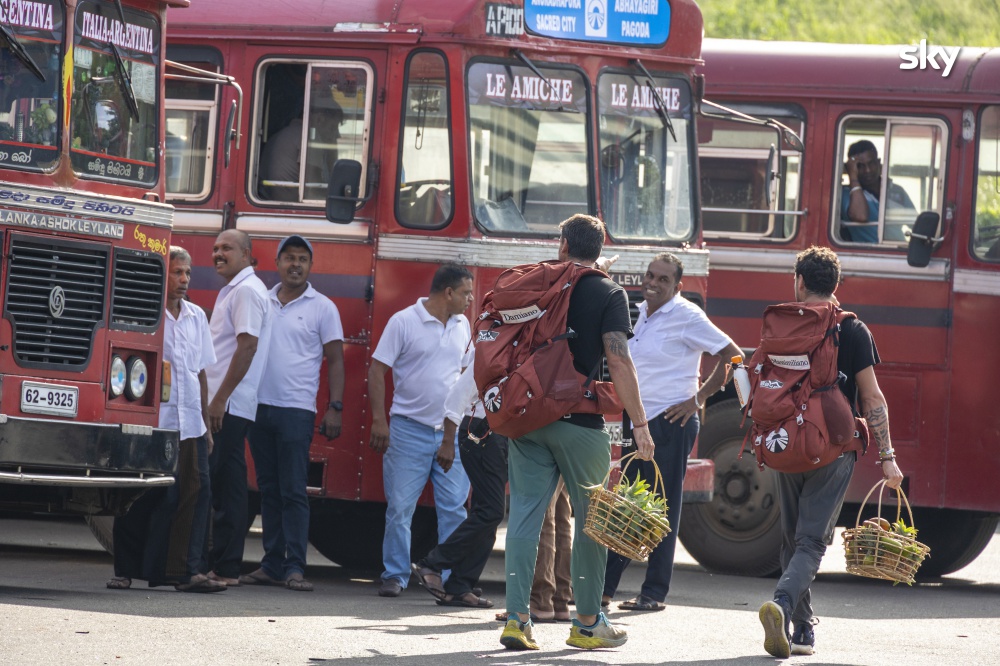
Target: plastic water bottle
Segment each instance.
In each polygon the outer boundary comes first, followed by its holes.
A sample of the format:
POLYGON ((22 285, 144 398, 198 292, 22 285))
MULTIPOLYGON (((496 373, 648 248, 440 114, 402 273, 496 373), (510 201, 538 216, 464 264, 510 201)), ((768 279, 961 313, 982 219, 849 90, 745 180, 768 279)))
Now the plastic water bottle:
POLYGON ((733 356, 731 359, 731 366, 733 371, 734 383, 736 391, 741 407, 745 407, 749 398, 750 388, 750 381, 747 369, 743 362, 743 356, 733 356))

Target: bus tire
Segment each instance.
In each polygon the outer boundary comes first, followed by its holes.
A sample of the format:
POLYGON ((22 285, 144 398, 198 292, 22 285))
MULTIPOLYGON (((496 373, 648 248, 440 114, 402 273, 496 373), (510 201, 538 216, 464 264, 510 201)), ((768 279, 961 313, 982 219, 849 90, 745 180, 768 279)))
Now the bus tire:
POLYGON ((114 543, 113 534, 114 516, 109 516, 85 515, 84 518, 86 523, 94 536, 103 548, 110 554, 114 555, 114 543))
POLYGON ((962 569, 978 557, 989 543, 996 530, 1000 516, 996 514, 950 509, 913 507, 914 522, 918 529, 917 540, 931 548, 929 557, 925 559, 917 573, 917 578, 922 579, 944 576, 962 569))
MULTIPOLYGON (((381 503, 326 499, 311 502, 309 541, 324 557, 346 568, 381 572, 383 568, 382 545, 384 534, 386 505, 381 503)), ((414 514, 411 529, 411 561, 416 561, 426 555, 437 543, 437 522, 434 508, 418 506, 414 514)))
POLYGON ((699 435, 698 458, 713 459, 715 466, 715 486, 713 502, 685 505, 680 526, 679 537, 686 550, 707 570, 718 573, 751 576, 770 576, 780 571, 780 548, 781 542, 780 509, 774 472, 760 470, 751 451, 738 458, 750 420, 741 428, 742 415, 737 399, 720 401, 708 407, 699 435))

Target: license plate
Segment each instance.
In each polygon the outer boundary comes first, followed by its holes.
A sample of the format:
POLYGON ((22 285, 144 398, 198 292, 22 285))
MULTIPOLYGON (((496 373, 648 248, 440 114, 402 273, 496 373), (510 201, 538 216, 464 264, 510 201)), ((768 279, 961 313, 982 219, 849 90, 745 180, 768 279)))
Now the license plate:
POLYGON ((62 416, 76 417, 78 412, 78 388, 74 387, 24 381, 22 385, 21 396, 21 411, 27 413, 35 413, 62 416))

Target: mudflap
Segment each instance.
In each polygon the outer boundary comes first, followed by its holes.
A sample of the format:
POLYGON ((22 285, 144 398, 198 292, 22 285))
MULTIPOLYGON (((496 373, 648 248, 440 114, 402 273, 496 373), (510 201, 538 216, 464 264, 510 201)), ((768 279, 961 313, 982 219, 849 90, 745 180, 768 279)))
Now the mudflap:
POLYGON ((683 500, 684 504, 695 503, 706 503, 712 501, 715 481, 715 465, 712 459, 688 459, 683 491, 683 500))

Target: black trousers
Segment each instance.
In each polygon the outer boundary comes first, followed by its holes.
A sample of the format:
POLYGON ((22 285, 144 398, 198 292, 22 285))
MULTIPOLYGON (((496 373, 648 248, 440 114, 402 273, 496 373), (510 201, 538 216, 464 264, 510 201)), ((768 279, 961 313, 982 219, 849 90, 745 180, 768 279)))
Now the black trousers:
POLYGON ((245 454, 245 439, 251 421, 228 413, 224 415, 221 431, 214 433, 214 446, 209 462, 213 516, 210 522, 211 538, 206 540, 205 560, 202 566, 202 574, 214 570, 218 576, 237 579, 240 574, 248 525, 248 502, 247 469, 245 454))
POLYGON ((469 479, 472 491, 470 512, 467 518, 453 532, 445 542, 435 547, 423 560, 424 564, 439 571, 450 569, 451 573, 444 586, 448 594, 460 596, 470 592, 477 582, 492 552, 496 537, 496 531, 505 514, 506 486, 508 476, 507 459, 508 441, 506 437, 493 434, 477 443, 468 438, 470 423, 475 433, 482 429, 481 420, 466 416, 459 428, 459 451, 462 464, 469 479))
POLYGON ((115 519, 113 531, 115 576, 148 580, 151 586, 189 582, 191 576, 198 573, 210 504, 210 498, 207 483, 207 443, 203 437, 181 440, 175 484, 168 487, 149 490, 133 503, 126 514, 115 519))
MULTIPOLYGON (((700 420, 698 414, 692 415, 684 427, 680 427, 680 421, 669 423, 661 414, 649 420, 649 429, 655 445, 654 460, 661 473, 664 486, 663 496, 667 502, 667 516, 672 530, 650 554, 641 591, 642 595, 661 603, 665 600, 669 590, 680 523, 686 463, 700 428, 700 420)), ((604 595, 613 597, 620 582, 621 577, 631 560, 609 550, 606 569, 604 595)), ((652 486, 656 475, 652 464, 646 461, 636 460, 629 464, 626 477, 633 482, 638 474, 652 486)), ((631 453, 631 449, 622 453, 631 453)))

